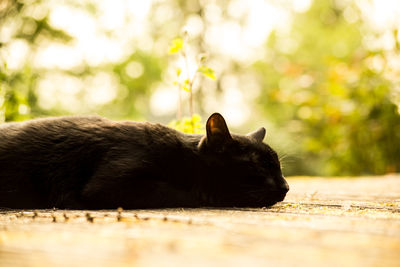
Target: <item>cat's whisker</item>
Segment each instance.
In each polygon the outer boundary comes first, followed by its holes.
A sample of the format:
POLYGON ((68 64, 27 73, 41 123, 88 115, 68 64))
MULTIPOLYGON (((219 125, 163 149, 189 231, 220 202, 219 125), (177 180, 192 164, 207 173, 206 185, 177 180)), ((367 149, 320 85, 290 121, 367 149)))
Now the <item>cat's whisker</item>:
POLYGON ((289 156, 288 154, 283 154, 279 156, 279 161, 281 161, 289 156))

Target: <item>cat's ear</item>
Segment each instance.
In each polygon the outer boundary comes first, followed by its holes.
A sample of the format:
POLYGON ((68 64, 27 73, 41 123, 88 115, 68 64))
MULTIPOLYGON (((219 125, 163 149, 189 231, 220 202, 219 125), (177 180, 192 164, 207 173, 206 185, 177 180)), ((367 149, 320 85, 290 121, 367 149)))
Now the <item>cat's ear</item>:
POLYGON ((225 120, 222 115, 218 113, 213 113, 208 119, 206 125, 207 138, 207 142, 211 144, 223 143, 224 142, 232 139, 232 138, 226 123, 225 120))
POLYGON ((246 135, 251 138, 252 138, 258 142, 262 142, 265 137, 266 133, 266 131, 264 127, 261 127, 261 128, 246 135))

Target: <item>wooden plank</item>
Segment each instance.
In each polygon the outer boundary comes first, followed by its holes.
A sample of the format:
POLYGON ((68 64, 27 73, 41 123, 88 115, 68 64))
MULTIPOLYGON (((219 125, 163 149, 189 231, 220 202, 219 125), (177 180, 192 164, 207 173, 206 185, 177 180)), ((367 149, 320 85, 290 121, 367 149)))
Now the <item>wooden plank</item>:
POLYGON ((187 209, 112 211, 81 211, 45 210, 30 211, 1 210, 0 215, 0 266, 45 266, 49 265, 64 266, 169 266, 331 266, 400 266, 400 176, 394 176, 355 178, 314 178, 298 177, 289 179, 291 190, 285 201, 270 208, 256 209, 187 209))

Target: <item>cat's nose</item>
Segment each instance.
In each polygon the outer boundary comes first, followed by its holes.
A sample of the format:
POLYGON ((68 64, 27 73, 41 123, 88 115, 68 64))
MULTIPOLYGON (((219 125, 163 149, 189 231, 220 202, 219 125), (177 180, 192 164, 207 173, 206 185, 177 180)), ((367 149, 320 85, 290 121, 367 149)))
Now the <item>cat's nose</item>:
POLYGON ((282 181, 279 186, 279 189, 283 191, 285 193, 287 193, 288 192, 290 188, 289 189, 289 185, 283 176, 282 177, 282 181))

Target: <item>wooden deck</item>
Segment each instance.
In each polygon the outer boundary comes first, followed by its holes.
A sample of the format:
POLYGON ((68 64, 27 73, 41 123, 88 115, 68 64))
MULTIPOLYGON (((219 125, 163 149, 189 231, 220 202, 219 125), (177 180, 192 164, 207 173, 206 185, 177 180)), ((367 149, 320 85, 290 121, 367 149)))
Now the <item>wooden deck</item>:
POLYGON ((192 209, 116 211, 112 210, 93 212, 82 211, 44 210, 30 211, 0 210, 0 266, 185 266, 400 266, 400 176, 391 175, 382 177, 348 178, 288 178, 291 189, 285 201, 270 208, 258 209, 192 209))

